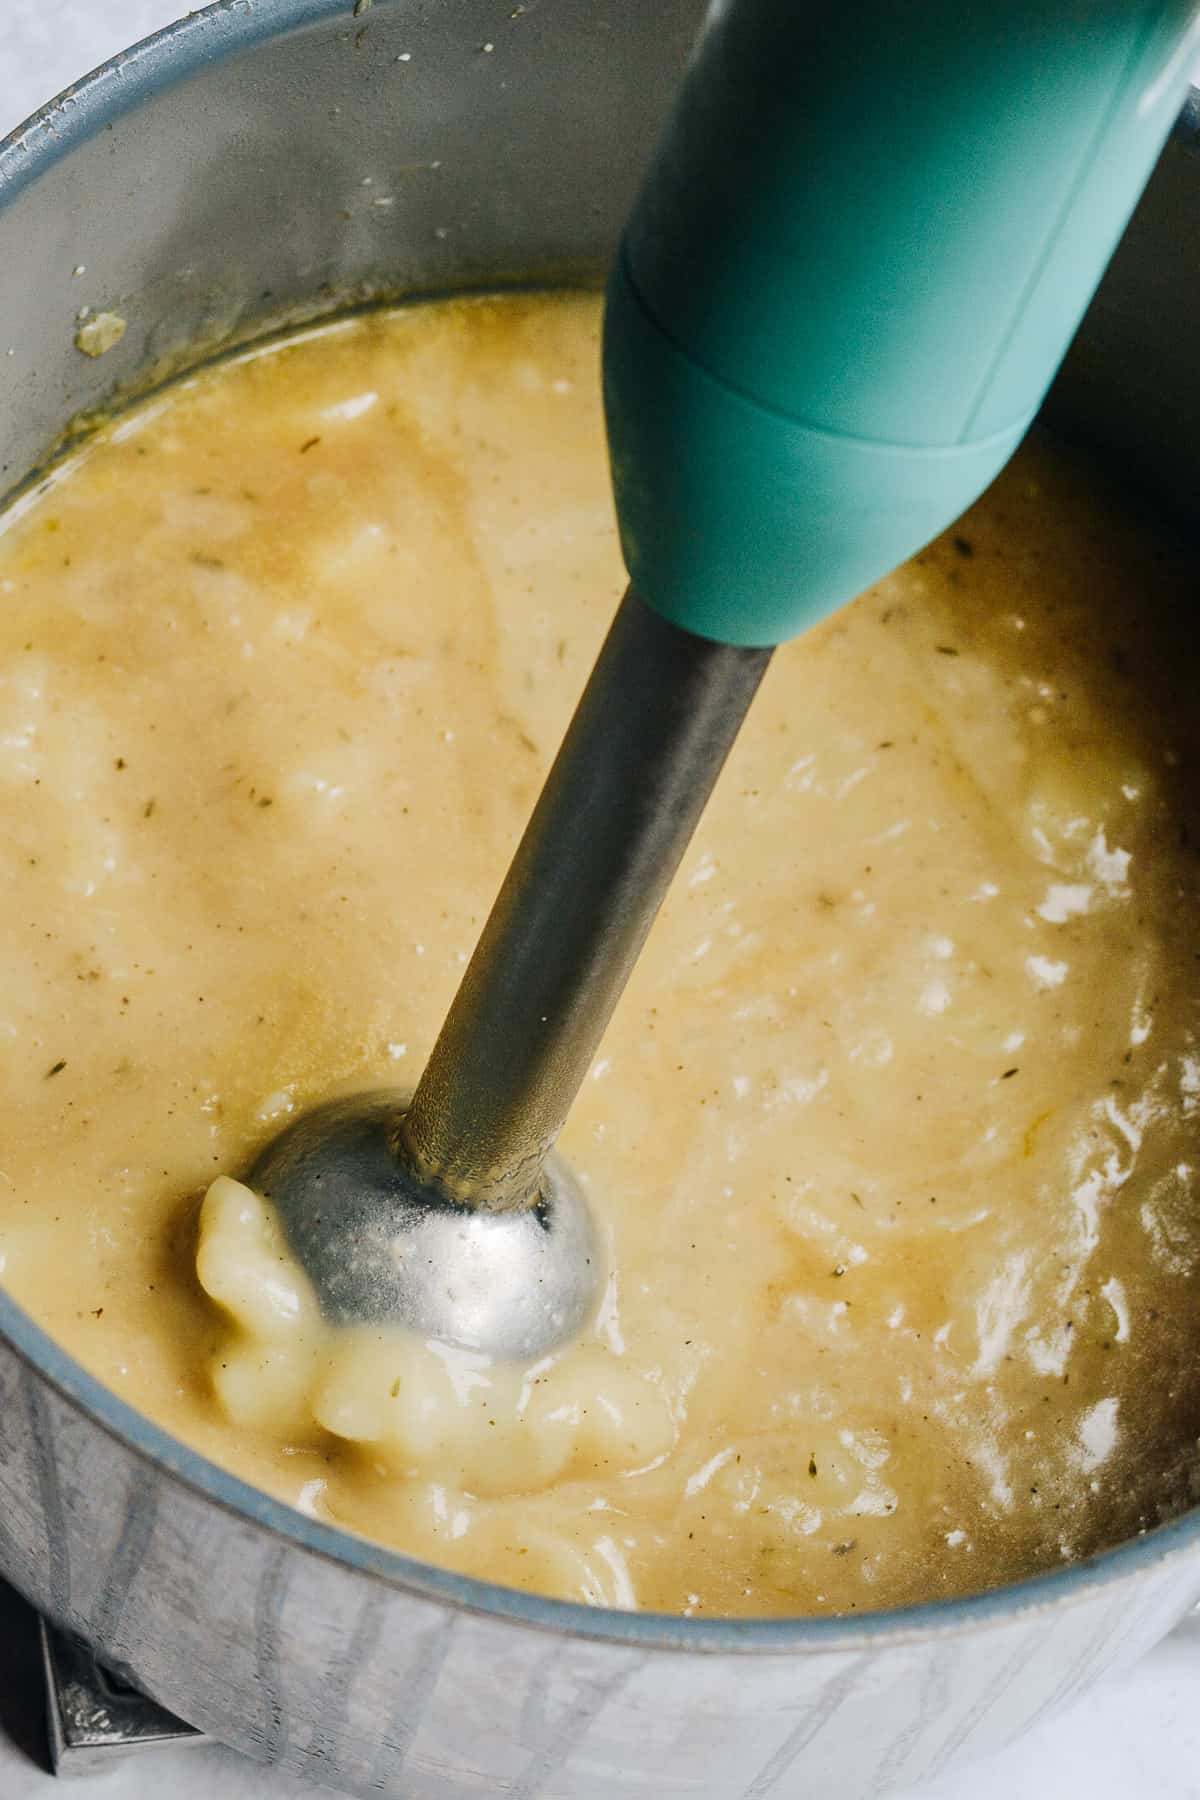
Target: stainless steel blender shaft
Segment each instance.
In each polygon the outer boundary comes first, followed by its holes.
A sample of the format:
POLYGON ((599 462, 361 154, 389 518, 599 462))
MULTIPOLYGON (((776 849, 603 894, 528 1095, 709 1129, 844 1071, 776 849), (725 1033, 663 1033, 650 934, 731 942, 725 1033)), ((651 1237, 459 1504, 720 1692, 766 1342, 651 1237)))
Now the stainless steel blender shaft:
POLYGON ((534 1203, 542 1165, 559 1132, 772 654, 708 641, 661 618, 630 589, 623 600, 400 1130, 402 1145, 420 1178, 459 1203, 500 1212, 534 1203))

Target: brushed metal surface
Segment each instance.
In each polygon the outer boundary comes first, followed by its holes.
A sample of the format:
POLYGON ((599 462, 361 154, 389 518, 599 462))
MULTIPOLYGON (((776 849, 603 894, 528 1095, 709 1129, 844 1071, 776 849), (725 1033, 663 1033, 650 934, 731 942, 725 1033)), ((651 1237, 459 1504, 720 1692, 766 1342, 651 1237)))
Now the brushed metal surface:
MULTIPOLYGON (((238 1483, 149 1425, 85 1374, 0 1294, 0 1571, 61 1627, 80 1636, 163 1706, 247 1753, 352 1793, 457 1800, 489 1793, 544 1800, 760 1800, 806 1795, 866 1800, 1005 1742, 1146 1650, 1200 1595, 1200 1518, 1195 1514, 1087 1563, 987 1596, 844 1621, 716 1621, 624 1615, 537 1599, 425 1567, 317 1524, 238 1483)), ((75 414, 190 343, 251 336, 284 314, 328 308, 341 296, 436 290, 526 274, 592 278, 605 260, 700 10, 699 0, 529 0, 378 0, 355 20, 347 0, 224 0, 75 88, 0 148, 0 315, 13 356, 0 355, 0 488, 20 483, 75 414), (124 343, 94 364, 71 347, 79 304, 114 307, 130 320, 124 343)), ((1193 428, 1200 362, 1193 310, 1200 243, 1200 170, 1183 136, 1167 152, 1049 404, 1052 418, 1108 447, 1193 520, 1200 445, 1193 428)))
POLYGON ((71 1780, 105 1772, 118 1761, 142 1751, 205 1741, 202 1735, 111 1674, 97 1660, 88 1646, 40 1619, 38 1630, 45 1686, 48 1747, 52 1771, 61 1779, 71 1780))
POLYGON ((528 1203, 653 921, 771 658, 770 649, 746 649, 701 638, 660 617, 630 588, 619 608, 400 1129, 417 1170, 499 1212, 528 1203))

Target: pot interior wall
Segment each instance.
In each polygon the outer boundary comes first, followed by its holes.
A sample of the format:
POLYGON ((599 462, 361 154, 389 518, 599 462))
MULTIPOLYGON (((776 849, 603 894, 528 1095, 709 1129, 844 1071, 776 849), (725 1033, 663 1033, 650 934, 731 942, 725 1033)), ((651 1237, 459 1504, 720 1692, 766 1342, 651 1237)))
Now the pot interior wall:
POLYGON ((1200 536, 1200 432, 1200 334, 1196 326, 1197 297, 1200 293, 1200 89, 1196 89, 1136 211, 1047 400, 1044 415, 1058 429, 1098 450, 1121 478, 1144 491, 1193 537, 1200 536))
MULTIPOLYGON (((221 346, 250 340, 281 322, 321 315, 349 302, 521 280, 599 280, 704 8, 704 0, 613 1, 514 0, 377 0, 358 11, 345 0, 228 0, 70 91, 0 158, 0 495, 23 482, 75 419, 221 346), (127 322, 125 340, 99 360, 82 356, 74 342, 80 308, 117 311, 127 322), (197 67, 180 83, 171 72, 184 51, 197 67)), ((1047 404, 1054 424, 1111 452, 1125 471, 1191 519, 1200 469, 1200 338, 1193 326, 1200 281, 1200 107, 1166 153, 1047 404)))
POLYGON ((75 89, 7 149, 0 177, 0 495, 19 485, 75 417, 217 346, 247 340, 280 321, 319 314, 351 301, 494 284, 499 280, 600 280, 703 10, 702 0, 516 2, 512 0, 378 0, 355 15, 351 0, 235 0, 123 58, 123 66, 75 89), (74 347, 81 307, 118 312, 128 323, 123 342, 94 362, 74 347), (172 81, 172 67, 202 47, 205 57, 181 83, 172 81), (146 79, 152 91, 131 105, 128 95, 146 79))

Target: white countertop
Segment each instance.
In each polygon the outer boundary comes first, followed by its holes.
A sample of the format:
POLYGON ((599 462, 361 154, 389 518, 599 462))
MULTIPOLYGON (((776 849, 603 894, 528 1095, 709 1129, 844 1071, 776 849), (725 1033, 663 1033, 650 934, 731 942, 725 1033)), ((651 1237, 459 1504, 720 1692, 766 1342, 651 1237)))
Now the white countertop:
MULTIPOLYGON (((1106 1684, 1067 1716, 1039 1729, 1007 1752, 922 1790, 923 1800, 1063 1800, 1086 1793, 1090 1800, 1200 1800, 1200 1614, 1196 1615, 1129 1675, 1106 1684)), ((0 135, 85 70, 187 10, 170 0, 0 0, 0 135)), ((103 1800, 211 1800, 296 1800, 314 1790, 208 1747, 148 1753, 101 1776, 71 1783, 70 1793, 103 1800)), ((43 1754, 34 1640, 25 1611, 0 1587, 0 1800, 28 1800, 60 1791, 35 1759, 43 1754)))

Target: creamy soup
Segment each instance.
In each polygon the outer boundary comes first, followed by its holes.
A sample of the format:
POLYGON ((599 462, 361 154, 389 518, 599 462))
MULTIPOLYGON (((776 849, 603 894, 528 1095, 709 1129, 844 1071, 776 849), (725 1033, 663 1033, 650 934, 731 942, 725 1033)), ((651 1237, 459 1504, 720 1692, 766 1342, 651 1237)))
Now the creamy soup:
POLYGON ((840 1613, 956 1594, 1062 1564, 1159 1521, 1195 1489, 1200 1009, 1193 580, 1182 554, 1066 454, 1034 443, 956 530, 776 659, 563 1137, 606 1241, 611 1278, 593 1330, 555 1357, 522 1369, 386 1334, 326 1327, 264 1204, 237 1181, 258 1147, 305 1107, 340 1091, 414 1085, 624 583, 606 479, 594 297, 527 295, 424 306, 335 323, 186 380, 103 430, 9 516, 0 545, 0 1061, 3 1083, 0 1267, 14 1297, 113 1390, 219 1463, 311 1515, 444 1565, 589 1602, 710 1614, 840 1613))

